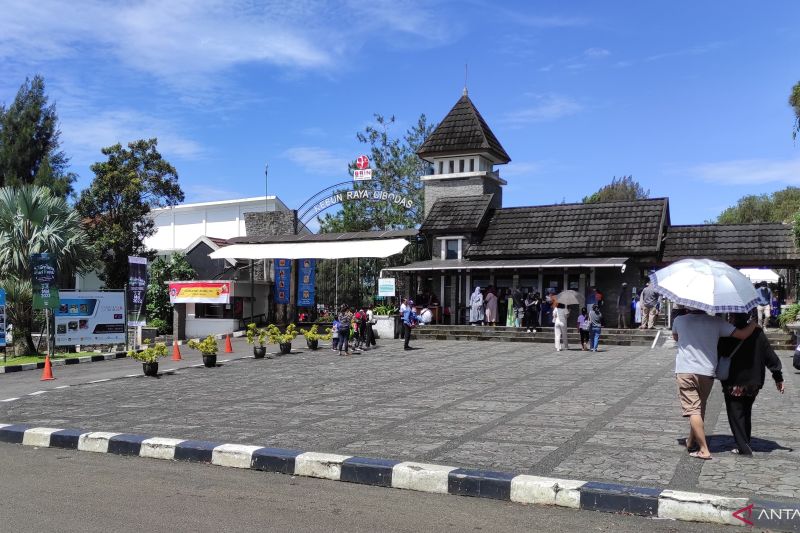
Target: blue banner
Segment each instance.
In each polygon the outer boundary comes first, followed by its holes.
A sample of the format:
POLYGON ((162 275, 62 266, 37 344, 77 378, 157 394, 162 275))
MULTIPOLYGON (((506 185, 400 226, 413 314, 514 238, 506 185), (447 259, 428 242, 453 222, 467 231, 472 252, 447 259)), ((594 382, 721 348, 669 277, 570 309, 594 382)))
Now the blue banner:
POLYGON ((316 259, 301 259, 299 262, 299 273, 298 286, 297 305, 300 307, 310 307, 314 305, 315 295, 315 271, 316 259))
POLYGON ((276 304, 289 304, 291 300, 290 290, 291 280, 291 268, 292 260, 288 259, 274 259, 274 267, 275 283, 274 296, 276 304))

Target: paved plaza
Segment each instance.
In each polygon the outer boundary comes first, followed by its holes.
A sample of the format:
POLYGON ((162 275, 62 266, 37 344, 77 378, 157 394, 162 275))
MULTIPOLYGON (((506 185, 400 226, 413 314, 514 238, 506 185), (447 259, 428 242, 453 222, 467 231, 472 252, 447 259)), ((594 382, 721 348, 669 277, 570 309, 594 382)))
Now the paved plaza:
MULTIPOLYGON (((39 426, 122 432, 329 452, 594 481, 604 481, 781 500, 800 499, 800 376, 791 366, 791 353, 781 352, 788 392, 781 397, 769 378, 754 408, 754 458, 735 457, 718 382, 710 402, 707 425, 714 461, 703 462, 689 457, 679 442, 687 433, 688 425, 681 417, 673 379, 674 349, 610 346, 597 353, 574 351, 556 353, 550 345, 446 341, 416 342, 417 350, 403 351, 400 341, 385 341, 376 350, 341 358, 326 348, 313 353, 305 349, 271 360, 239 359, 214 369, 186 368, 160 378, 121 379, 54 390, 0 404, 0 422, 21 422, 39 426)), ((250 348, 239 340, 234 345, 240 357, 250 348)), ((1 388, 13 375, 0 376, 1 388)), ((190 351, 185 357, 200 357, 190 351)))

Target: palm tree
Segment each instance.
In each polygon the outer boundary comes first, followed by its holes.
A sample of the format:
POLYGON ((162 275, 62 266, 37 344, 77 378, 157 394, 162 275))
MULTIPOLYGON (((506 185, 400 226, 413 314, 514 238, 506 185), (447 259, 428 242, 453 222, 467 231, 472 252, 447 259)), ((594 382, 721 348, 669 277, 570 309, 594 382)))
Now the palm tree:
POLYGON ((14 341, 17 354, 36 353, 31 334, 33 322, 30 254, 47 252, 55 257, 60 272, 67 275, 85 272, 93 266, 94 254, 90 241, 82 226, 78 213, 68 205, 64 199, 54 197, 48 188, 26 185, 18 187, 0 187, 0 286, 7 290, 9 322, 14 325, 14 341))

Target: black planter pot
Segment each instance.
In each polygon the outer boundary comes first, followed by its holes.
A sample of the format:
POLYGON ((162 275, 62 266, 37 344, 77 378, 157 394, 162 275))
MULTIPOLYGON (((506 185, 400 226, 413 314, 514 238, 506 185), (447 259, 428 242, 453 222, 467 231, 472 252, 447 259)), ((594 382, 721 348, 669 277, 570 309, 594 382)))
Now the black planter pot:
POLYGON ((216 365, 216 358, 217 358, 216 354, 208 355, 204 354, 202 356, 203 358, 203 362, 206 367, 215 367, 216 365))
POLYGON ((254 358, 258 359, 260 358, 264 358, 266 354, 266 347, 262 346, 254 346, 253 348, 254 358))
POLYGON ((281 343, 279 344, 280 352, 282 355, 289 354, 291 351, 291 343, 281 343))
POLYGON ((159 366, 157 361, 153 362, 142 362, 143 368, 143 372, 145 376, 153 377, 157 377, 158 373, 158 366, 159 366))
POLYGON ((312 350, 317 350, 319 341, 317 340, 308 340, 307 338, 307 347, 312 350))

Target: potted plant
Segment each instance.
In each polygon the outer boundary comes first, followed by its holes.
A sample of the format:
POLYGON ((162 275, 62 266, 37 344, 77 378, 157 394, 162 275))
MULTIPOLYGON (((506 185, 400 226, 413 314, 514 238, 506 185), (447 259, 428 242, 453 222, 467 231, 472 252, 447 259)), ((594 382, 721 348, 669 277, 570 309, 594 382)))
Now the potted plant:
POLYGON ((800 303, 796 303, 784 307, 778 317, 779 325, 783 328, 797 332, 800 328, 800 303))
POLYGON ((254 344, 253 348, 254 358, 264 358, 266 354, 266 350, 265 343, 268 335, 266 330, 262 328, 258 328, 255 323, 250 323, 247 327, 246 337, 249 344, 254 344))
POLYGON ((203 362, 206 367, 216 367, 216 357, 218 350, 218 346, 216 338, 210 335, 201 341, 197 339, 193 339, 188 342, 188 348, 200 351, 203 357, 203 362))
POLYGON ((319 340, 330 340, 332 337, 332 328, 326 328, 324 333, 318 333, 318 327, 315 323, 309 330, 301 329, 300 332, 305 338, 309 349, 313 350, 317 350, 319 340))
POLYGON ((298 334, 295 324, 289 324, 286 329, 282 334, 280 330, 275 324, 270 324, 267 328, 267 335, 270 343, 278 344, 280 349, 280 354, 289 354, 291 351, 291 344, 298 334))
POLYGON ((144 344, 144 349, 140 351, 132 350, 128 352, 129 357, 142 362, 143 368, 143 372, 145 376, 156 377, 158 373, 158 359, 167 355, 167 348, 165 343, 157 343, 151 346, 148 338, 144 344))
POLYGON ((380 306, 376 306, 373 311, 375 323, 373 329, 377 338, 388 339, 397 338, 399 331, 398 317, 399 309, 389 305, 384 305, 380 306))

